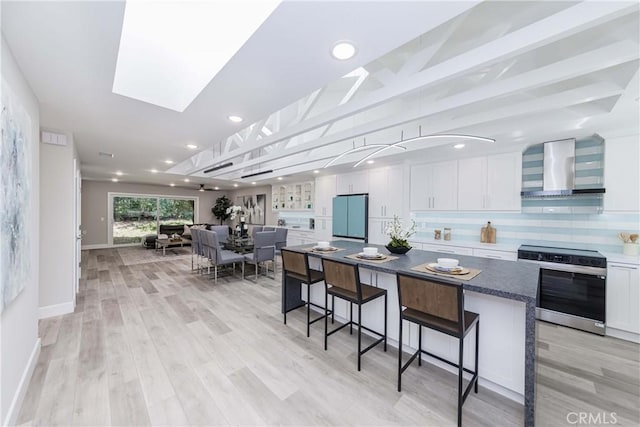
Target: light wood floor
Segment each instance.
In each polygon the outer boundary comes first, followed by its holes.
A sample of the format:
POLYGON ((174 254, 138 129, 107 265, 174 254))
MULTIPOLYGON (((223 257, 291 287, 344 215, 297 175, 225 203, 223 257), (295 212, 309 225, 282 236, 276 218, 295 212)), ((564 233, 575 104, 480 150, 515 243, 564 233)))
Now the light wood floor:
MULTIPOLYGON (((75 313, 41 321, 42 351, 19 415, 19 424, 48 425, 409 425, 455 425, 455 376, 431 365, 411 366, 403 376, 403 393, 396 392, 396 351, 392 346, 386 354, 379 346, 365 355, 361 373, 355 367, 355 339, 346 330, 330 337, 328 352, 322 348, 322 321, 313 325, 310 339, 305 337, 303 310, 291 313, 287 326, 282 323, 279 279, 261 277, 257 283, 225 275, 216 283, 190 271, 190 260, 168 253, 166 258, 140 248, 135 264, 124 262, 132 255, 123 250, 94 250, 83 253, 83 279, 75 313)), ((640 425, 640 369, 638 345, 541 323, 538 334, 537 395, 537 426, 573 425, 566 420, 569 413, 589 412, 611 420, 613 411, 619 425, 640 425)), ((462 411, 465 426, 522 426, 522 406, 480 387, 480 394, 471 394, 462 411)))

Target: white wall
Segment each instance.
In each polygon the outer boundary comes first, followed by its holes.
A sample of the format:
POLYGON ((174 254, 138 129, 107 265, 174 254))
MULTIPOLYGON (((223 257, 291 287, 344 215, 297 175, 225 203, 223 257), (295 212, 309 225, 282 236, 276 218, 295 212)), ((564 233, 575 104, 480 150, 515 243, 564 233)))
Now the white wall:
POLYGON ((74 220, 75 211, 74 200, 74 158, 77 158, 73 136, 67 132, 67 146, 40 144, 40 267, 40 291, 39 302, 41 318, 64 314, 72 312, 75 306, 74 279, 74 262, 75 241, 74 220))
POLYGON ((136 184, 121 182, 116 183, 100 181, 82 180, 82 228, 83 232, 82 247, 95 247, 95 245, 108 245, 108 192, 114 192, 140 194, 169 195, 188 197, 195 197, 199 199, 197 221, 201 223, 220 223, 211 212, 217 198, 221 197, 226 192, 218 191, 207 191, 203 192, 183 188, 154 185, 136 184))
POLYGON ((39 354, 40 344, 38 336, 38 298, 39 260, 38 246, 39 232, 39 103, 18 67, 3 36, 1 46, 1 75, 31 118, 31 148, 32 160, 31 175, 28 179, 31 189, 29 219, 31 238, 31 272, 24 289, 11 304, 3 310, 0 325, 0 421, 4 425, 15 425, 18 411, 39 354))

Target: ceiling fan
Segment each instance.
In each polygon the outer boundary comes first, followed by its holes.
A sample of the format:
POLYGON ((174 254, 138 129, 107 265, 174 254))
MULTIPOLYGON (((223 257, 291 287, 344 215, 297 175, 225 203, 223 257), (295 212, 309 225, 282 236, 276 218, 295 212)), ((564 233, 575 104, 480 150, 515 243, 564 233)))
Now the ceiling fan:
POLYGON ((205 188, 205 184, 200 184, 199 192, 200 190, 201 192, 208 191, 216 191, 219 189, 217 188, 205 188))

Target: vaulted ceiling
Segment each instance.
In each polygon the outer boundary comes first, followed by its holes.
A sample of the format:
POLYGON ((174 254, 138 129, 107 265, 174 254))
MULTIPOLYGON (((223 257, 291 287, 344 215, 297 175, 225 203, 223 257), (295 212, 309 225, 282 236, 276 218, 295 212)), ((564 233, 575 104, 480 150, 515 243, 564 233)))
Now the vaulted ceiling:
MULTIPOLYGON (((204 183, 229 188, 232 181, 244 185, 251 181, 270 183, 278 176, 295 177, 323 167, 329 160, 357 146, 388 144, 422 135, 448 133, 477 135, 495 139, 496 143, 440 138, 402 143, 406 150, 387 150, 374 158, 378 164, 405 160, 420 161, 486 151, 505 150, 547 140, 600 134, 638 133, 639 59, 639 14, 637 2, 524 2, 284 2, 182 114, 111 93, 124 7, 122 2, 2 2, 2 33, 41 103, 41 125, 45 128, 72 132, 79 150, 85 178, 109 179, 117 169, 125 172, 124 181, 166 183, 189 177, 192 183, 204 183), (355 42, 359 53, 348 61, 337 61, 328 54, 332 45, 343 38, 355 42), (239 125, 227 121, 228 114, 241 114, 246 120, 239 125), (229 161, 234 165, 209 173, 203 171, 229 161), (241 176, 267 170, 274 171, 245 180, 241 176), (112 160, 98 157, 99 150, 116 154, 112 160), (466 142, 465 150, 452 150, 453 143, 466 142), (194 152, 184 148, 191 143, 199 146, 194 152), (177 162, 171 167, 164 163, 168 158, 177 162)), ((328 172, 352 170, 355 162, 374 150, 363 146, 356 153, 342 157, 328 172)))

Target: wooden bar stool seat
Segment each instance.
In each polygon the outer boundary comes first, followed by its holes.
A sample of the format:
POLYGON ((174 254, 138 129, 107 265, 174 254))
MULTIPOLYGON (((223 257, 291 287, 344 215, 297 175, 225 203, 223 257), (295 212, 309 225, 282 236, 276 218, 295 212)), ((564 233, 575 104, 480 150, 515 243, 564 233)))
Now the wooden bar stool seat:
MULTIPOLYGON (((325 328, 324 349, 327 350, 328 337, 349 325, 351 334, 353 325, 358 326, 358 347, 357 370, 361 371, 361 356, 380 343, 384 343, 384 352, 387 350, 387 290, 360 283, 359 270, 357 265, 345 262, 323 258, 322 262, 325 279, 325 306, 328 306, 328 296, 331 295, 333 303, 335 296, 350 303, 350 318, 348 322, 328 332, 328 309, 325 313, 325 328), (362 305, 380 297, 384 297, 384 332, 380 333, 362 325, 361 311, 362 305), (363 350, 362 345, 362 329, 380 337, 363 350), (357 304, 357 322, 353 322, 353 304, 357 304)), ((335 311, 335 306, 332 302, 332 307, 335 311)))
POLYGON ((404 273, 397 273, 397 282, 400 318, 399 323, 398 389, 401 392, 401 380, 402 374, 417 357, 420 365, 423 353, 450 365, 458 368, 458 409, 457 414, 459 427, 462 422, 462 407, 473 385, 474 393, 478 393, 478 360, 479 338, 479 314, 464 310, 464 295, 462 286, 456 283, 404 273), (459 343, 458 363, 455 363, 422 349, 422 327, 426 327, 457 338, 459 343), (403 366, 402 359, 402 342, 403 320, 418 324, 418 349, 403 366), (464 337, 475 327, 476 342, 475 349, 475 371, 463 367, 464 355, 464 337), (468 385, 463 390, 463 377, 464 371, 472 375, 468 385))

